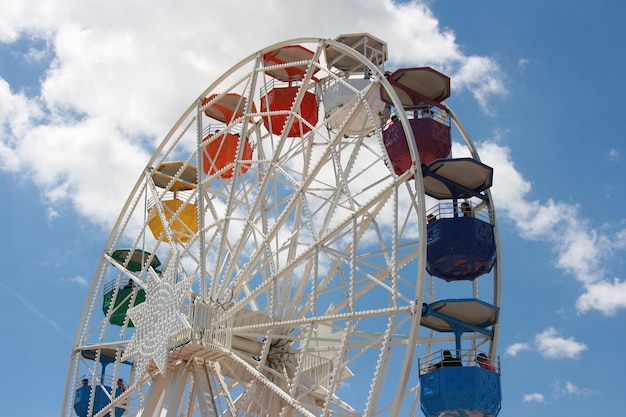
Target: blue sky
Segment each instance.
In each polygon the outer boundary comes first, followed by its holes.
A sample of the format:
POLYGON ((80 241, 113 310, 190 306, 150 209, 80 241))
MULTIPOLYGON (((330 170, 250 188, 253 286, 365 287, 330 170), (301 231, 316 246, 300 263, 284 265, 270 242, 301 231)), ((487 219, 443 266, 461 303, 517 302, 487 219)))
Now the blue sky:
POLYGON ((84 2, 61 0, 46 3, 46 9, 29 0, 0 6, 0 185, 4 240, 0 252, 4 272, 0 278, 3 339, 1 361, 8 382, 2 390, 6 413, 14 416, 59 415, 72 342, 95 268, 120 208, 155 146, 190 103, 213 80, 245 56, 277 41, 305 36, 334 37, 343 33, 368 32, 388 42, 391 68, 430 65, 452 77, 452 96, 447 102, 459 116, 480 150, 482 160, 496 169, 493 190, 500 228, 503 275, 501 330, 498 350, 502 358, 503 407, 500 416, 618 415, 626 360, 622 351, 626 301, 625 251, 626 235, 625 199, 621 193, 625 175, 621 99, 626 93, 623 18, 626 6, 617 1, 433 1, 396 4, 383 0, 302 2, 286 11, 279 0, 240 2, 217 6, 184 0, 175 6, 148 7, 138 2, 84 2))

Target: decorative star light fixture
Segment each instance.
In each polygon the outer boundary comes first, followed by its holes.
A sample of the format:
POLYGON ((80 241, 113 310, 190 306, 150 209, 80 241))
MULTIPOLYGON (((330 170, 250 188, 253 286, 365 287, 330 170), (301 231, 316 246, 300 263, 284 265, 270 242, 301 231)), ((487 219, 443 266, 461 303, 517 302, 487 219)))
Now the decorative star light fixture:
POLYGON ((160 277, 150 267, 150 277, 145 288, 146 294, 146 301, 129 309, 128 314, 136 329, 124 353, 122 360, 133 358, 136 371, 136 378, 140 378, 144 374, 149 363, 153 360, 161 374, 165 374, 167 369, 168 345, 170 338, 191 327, 182 311, 183 303, 191 288, 191 279, 186 277, 177 282, 178 276, 178 263, 173 260, 160 277))

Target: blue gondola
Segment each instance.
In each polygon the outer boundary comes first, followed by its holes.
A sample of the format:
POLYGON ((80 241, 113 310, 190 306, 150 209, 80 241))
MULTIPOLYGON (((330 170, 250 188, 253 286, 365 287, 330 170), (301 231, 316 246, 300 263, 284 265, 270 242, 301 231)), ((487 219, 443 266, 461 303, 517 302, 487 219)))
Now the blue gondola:
MULTIPOLYGON (((102 367, 99 384, 93 385, 89 385, 89 379, 83 379, 83 385, 76 389, 74 400, 74 410, 78 417, 90 417, 96 414, 111 403, 111 399, 120 396, 125 391, 117 387, 114 391, 111 386, 101 384, 105 379, 105 374, 106 366, 115 361, 117 353, 115 349, 101 349, 100 354, 100 363, 102 367), (91 415, 89 412, 89 407, 92 394, 93 390, 93 403, 91 415)), ((85 359, 94 360, 97 354, 96 350, 83 350, 82 355, 85 359)), ((115 417, 122 417, 126 411, 126 407, 116 407, 114 411, 115 417)), ((110 413, 105 416, 112 417, 110 413)), ((127 404, 123 403, 120 405, 124 406, 127 404)), ((130 362, 123 362, 130 365, 130 362)))
POLYGON ((442 218, 427 226, 427 269, 430 274, 444 279, 448 281, 459 280, 472 280, 490 271, 495 263, 496 255, 493 225, 475 217, 455 217, 451 218, 442 218))
POLYGON ((499 373, 474 366, 463 366, 459 367, 441 367, 425 373, 420 376, 421 392, 421 409, 426 417, 496 417, 500 411, 502 398, 499 373))
POLYGON ((430 274, 449 281, 464 280, 473 280, 491 270, 496 260, 495 232, 488 213, 479 213, 467 202, 459 203, 459 199, 487 200, 488 196, 483 192, 492 186, 493 169, 471 158, 459 158, 457 159, 440 159, 422 167, 426 194, 439 200, 450 200, 446 209, 431 213, 432 217, 427 227, 427 269, 430 274))
POLYGON ((486 355, 481 359, 475 350, 469 350, 463 359, 461 347, 461 335, 466 332, 477 332, 493 337, 492 327, 498 322, 499 311, 497 307, 477 299, 445 299, 423 306, 421 324, 425 327, 440 332, 454 332, 456 343, 454 352, 447 360, 445 353, 441 357, 439 352, 420 359, 420 393, 421 409, 426 417, 496 417, 500 411, 502 398, 500 380, 500 368, 486 355), (433 363, 434 356, 440 360, 433 363))
MULTIPOLYGON (((108 405, 111 401, 107 393, 111 393, 111 387, 98 385, 95 386, 95 392, 93 408, 93 412, 88 415, 89 402, 92 389, 92 385, 85 385, 87 386, 82 386, 76 390, 74 405, 74 409, 78 417, 87 417, 91 415, 96 415, 101 410, 108 405)), ((116 407, 114 413, 116 417, 122 417, 125 411, 125 408, 116 407)), ((117 388, 114 397, 121 395, 123 391, 117 388)))

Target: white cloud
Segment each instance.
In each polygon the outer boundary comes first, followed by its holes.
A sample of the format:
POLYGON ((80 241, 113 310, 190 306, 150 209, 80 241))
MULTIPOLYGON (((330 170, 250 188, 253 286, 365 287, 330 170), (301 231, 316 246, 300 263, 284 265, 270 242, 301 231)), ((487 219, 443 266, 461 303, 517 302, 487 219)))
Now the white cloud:
POLYGON ((579 297, 576 306, 580 312, 586 312, 593 309, 599 310, 604 314, 610 316, 615 315, 619 309, 626 309, 626 283, 614 277, 613 281, 605 280, 586 285, 586 293, 579 297))
POLYGON ((613 148, 609 150, 608 157, 609 162, 615 163, 619 162, 620 156, 620 152, 617 150, 613 148))
POLYGON ((522 72, 525 71, 526 67, 530 64, 530 60, 526 58, 519 58, 518 61, 518 67, 522 72))
POLYGON ((595 394, 591 389, 579 387, 569 381, 564 382, 563 384, 560 380, 556 380, 553 384, 553 394, 555 398, 564 397, 583 396, 587 396, 595 394))
POLYGON ((491 97, 496 96, 504 96, 507 92, 502 80, 502 75, 496 62, 490 58, 474 56, 475 57, 468 57, 463 63, 462 67, 458 73, 454 74, 455 87, 465 87, 469 88, 483 111, 487 113, 491 113, 491 109, 489 109, 488 104, 491 97))
POLYGON ((523 402, 544 402, 545 398, 544 394, 538 393, 532 393, 528 394, 524 394, 523 398, 523 402))
POLYGON ((47 59, 53 55, 54 51, 52 51, 48 42, 44 42, 40 45, 30 46, 28 50, 24 56, 25 61, 31 64, 38 64, 47 59))
POLYGON ((77 284, 80 286, 85 287, 88 285, 88 280, 81 276, 76 276, 72 278, 69 281, 77 284))
POLYGON ((69 203, 80 213, 88 217, 94 222, 105 225, 114 220, 129 192, 132 184, 137 179, 148 159, 148 154, 143 148, 131 142, 103 118, 90 118, 80 123, 55 125, 41 125, 30 130, 21 140, 15 151, 23 164, 27 164, 32 170, 32 180, 43 190, 43 194, 54 207, 69 203))
POLYGON ((15 147, 19 146, 19 139, 29 132, 34 126, 35 122, 41 118, 42 113, 37 103, 30 100, 23 94, 13 94, 9 84, 0 77, 0 166, 9 171, 16 172, 22 168, 23 163, 19 155, 14 152, 15 147))
POLYGON ((494 168, 494 183, 492 190, 499 214, 502 214, 516 226, 521 236, 533 240, 540 240, 548 242, 555 248, 555 266, 572 275, 582 284, 584 292, 576 302, 576 309, 582 313, 595 309, 606 315, 615 314, 619 309, 626 308, 626 283, 617 277, 612 281, 607 279, 604 265, 616 251, 625 249, 626 228, 596 229, 590 225, 588 220, 582 217, 576 204, 556 201, 550 199, 544 202, 529 199, 529 194, 533 186, 516 168, 509 148, 493 142, 485 142, 478 145, 482 161, 494 168))
MULTIPOLYGON (((263 8, 242 8, 236 3, 223 3, 212 8, 208 20, 205 6, 191 0, 155 8, 152 4, 79 2, 60 0, 42 4, 27 0, 4 8, 0 20, 0 40, 9 44, 22 36, 32 36, 42 40, 46 50, 26 51, 29 59, 38 59, 53 50, 55 54, 52 64, 42 72, 41 96, 32 98, 13 93, 6 81, 0 78, 0 168, 33 179, 46 199, 52 216, 71 206, 80 214, 107 228, 112 224, 123 202, 156 145, 188 105, 211 82, 237 62, 258 49, 281 40, 307 35, 334 37, 342 33, 363 32, 363 28, 377 28, 372 34, 388 42, 390 62, 387 67, 431 65, 452 77, 457 94, 468 88, 484 110, 491 98, 507 95, 498 62, 489 57, 464 54, 452 30, 442 27, 426 5, 415 2, 398 4, 390 0, 372 0, 361 2, 332 2, 334 13, 330 14, 318 3, 301 2, 299 12, 310 17, 305 20, 290 18, 291 9, 284 8, 278 0, 265 1, 263 8), (252 22, 280 21, 281 25, 264 25, 262 32, 252 22), (236 32, 232 30, 235 15, 238 23, 236 32)), ((556 265, 577 278, 586 289, 576 305, 582 313, 596 308, 604 314, 612 314, 626 304, 622 281, 617 279, 611 283, 604 275, 603 262, 618 246, 614 235, 597 232, 580 216, 577 205, 550 200, 542 202, 528 199, 532 184, 516 169, 509 149, 495 143, 482 143, 480 156, 498 172, 493 189, 498 206, 526 238, 544 240, 554 244, 557 256, 556 265), (616 290, 607 302, 598 303, 599 297, 610 288, 616 290)), ((608 156, 610 161, 619 158, 618 150, 611 149, 608 156)))
POLYGON ((46 217, 49 223, 51 222, 60 215, 58 211, 51 207, 48 207, 46 210, 46 217))
POLYGON ((516 343, 512 345, 511 345, 506 349, 505 354, 511 356, 516 356, 520 351, 529 350, 530 350, 530 346, 526 343, 516 343))
MULTIPOLYGON (((387 67, 432 65, 454 77, 456 87, 469 89, 483 106, 491 97, 505 93, 497 63, 488 57, 465 55, 461 50, 452 31, 442 28, 427 6, 414 2, 399 4, 389 0, 372 0, 361 2, 300 2, 299 14, 308 16, 306 20, 292 18, 293 8, 284 8, 279 0, 266 1, 263 8, 242 6, 234 1, 213 5, 209 11, 204 4, 188 0, 156 7, 152 4, 115 1, 106 3, 57 0, 42 4, 29 0, 4 7, 0 22, 0 40, 9 44, 24 36, 37 37, 55 54, 50 67, 42 69, 41 96, 32 98, 12 93, 9 85, 0 78, 0 168, 33 179, 55 213, 71 207, 94 222, 109 228, 156 145, 194 99, 213 81, 229 68, 256 50, 282 40, 304 36, 334 37, 343 33, 360 33, 366 28, 376 28, 374 35, 388 42, 390 61, 387 67), (326 13, 331 5, 335 13, 326 13), (267 24, 280 21, 280 25, 267 24)), ((30 52, 30 58, 37 59, 45 51, 30 52)))
POLYGON ((526 350, 539 352, 544 358, 554 359, 560 359, 564 358, 571 359, 577 359, 583 351, 587 350, 587 346, 583 343, 577 341, 572 337, 566 338, 562 337, 559 331, 552 327, 550 327, 544 331, 535 335, 532 347, 530 343, 523 342, 515 343, 506 348, 505 354, 511 356, 515 356, 520 352, 526 350))
POLYGON ((587 349, 586 345, 577 341, 572 337, 566 339, 560 336, 559 332, 552 327, 547 329, 543 332, 535 336, 535 345, 542 356, 555 359, 564 358, 574 359, 578 358, 583 351, 587 349))

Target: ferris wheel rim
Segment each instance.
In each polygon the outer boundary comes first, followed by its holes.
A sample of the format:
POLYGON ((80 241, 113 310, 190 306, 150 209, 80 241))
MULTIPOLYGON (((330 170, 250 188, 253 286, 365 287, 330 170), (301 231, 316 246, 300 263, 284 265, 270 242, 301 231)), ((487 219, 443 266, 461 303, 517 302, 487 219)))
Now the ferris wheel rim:
MULTIPOLYGON (((144 175, 139 178, 114 227, 106 246, 105 255, 101 259, 97 269, 105 268, 107 262, 106 253, 114 248, 115 244, 119 242, 119 236, 116 231, 125 221, 125 213, 134 203, 130 201, 134 193, 141 194, 141 190, 147 190, 145 183, 151 174, 150 170, 159 159, 159 155, 166 147, 177 131, 194 112, 201 118, 201 105, 203 98, 220 86, 230 75, 256 59, 265 52, 291 44, 314 43, 320 48, 324 45, 336 47, 354 55, 372 68, 372 72, 383 88, 393 91, 383 72, 363 56, 357 52, 334 40, 317 38, 300 38, 280 42, 255 52, 232 67, 206 89, 189 107, 178 120, 155 151, 147 165, 144 175)), ((415 286, 414 300, 394 312, 414 315, 407 337, 400 342, 406 346, 399 387, 396 393, 396 400, 392 401, 392 410, 390 415, 399 416, 402 398, 407 392, 407 386, 413 364, 416 346, 419 342, 419 334, 421 311, 423 301, 422 293, 426 272, 425 244, 420 244, 416 281, 420 283, 415 286)), ((407 135, 409 151, 413 160, 412 170, 404 176, 413 175, 415 205, 420 208, 416 212, 419 226, 418 231, 418 242, 426 242, 426 232, 425 197, 422 174, 419 164, 418 150, 406 114, 402 113, 399 118, 407 135)), ((274 326, 284 328, 291 325, 325 321, 323 315, 312 318, 302 318, 295 320, 285 320, 276 322, 274 326)), ((204 227, 200 227, 199 231, 182 247, 181 252, 186 252, 206 233, 204 227)), ((75 344, 75 354, 89 345, 81 344, 86 329, 78 328, 75 344)), ((95 296, 101 282, 96 273, 90 291, 95 296)), ((88 301, 84 308, 81 323, 85 321, 93 309, 88 301)), ((70 366, 64 404, 67 403, 68 391, 72 374, 70 366)), ((472 140, 464 137, 471 150, 478 159, 472 140)), ((453 120, 463 133, 463 129, 455 114, 450 111, 453 120)), ((401 108, 402 106, 395 94, 391 94, 392 102, 401 108)), ((198 175, 202 178, 201 169, 200 154, 198 151, 198 175)), ((124 347, 130 340, 120 341, 117 344, 124 347)), ((198 135, 198 148, 201 147, 201 135, 198 135)), ((239 326, 238 331, 248 330, 247 328, 239 326)), ((498 338, 493 338, 492 347, 496 344, 498 338)), ((205 259, 201 253, 197 259, 205 259)), ((257 325, 256 329, 263 329, 257 325)), ((77 355, 75 361, 79 359, 77 355)))

